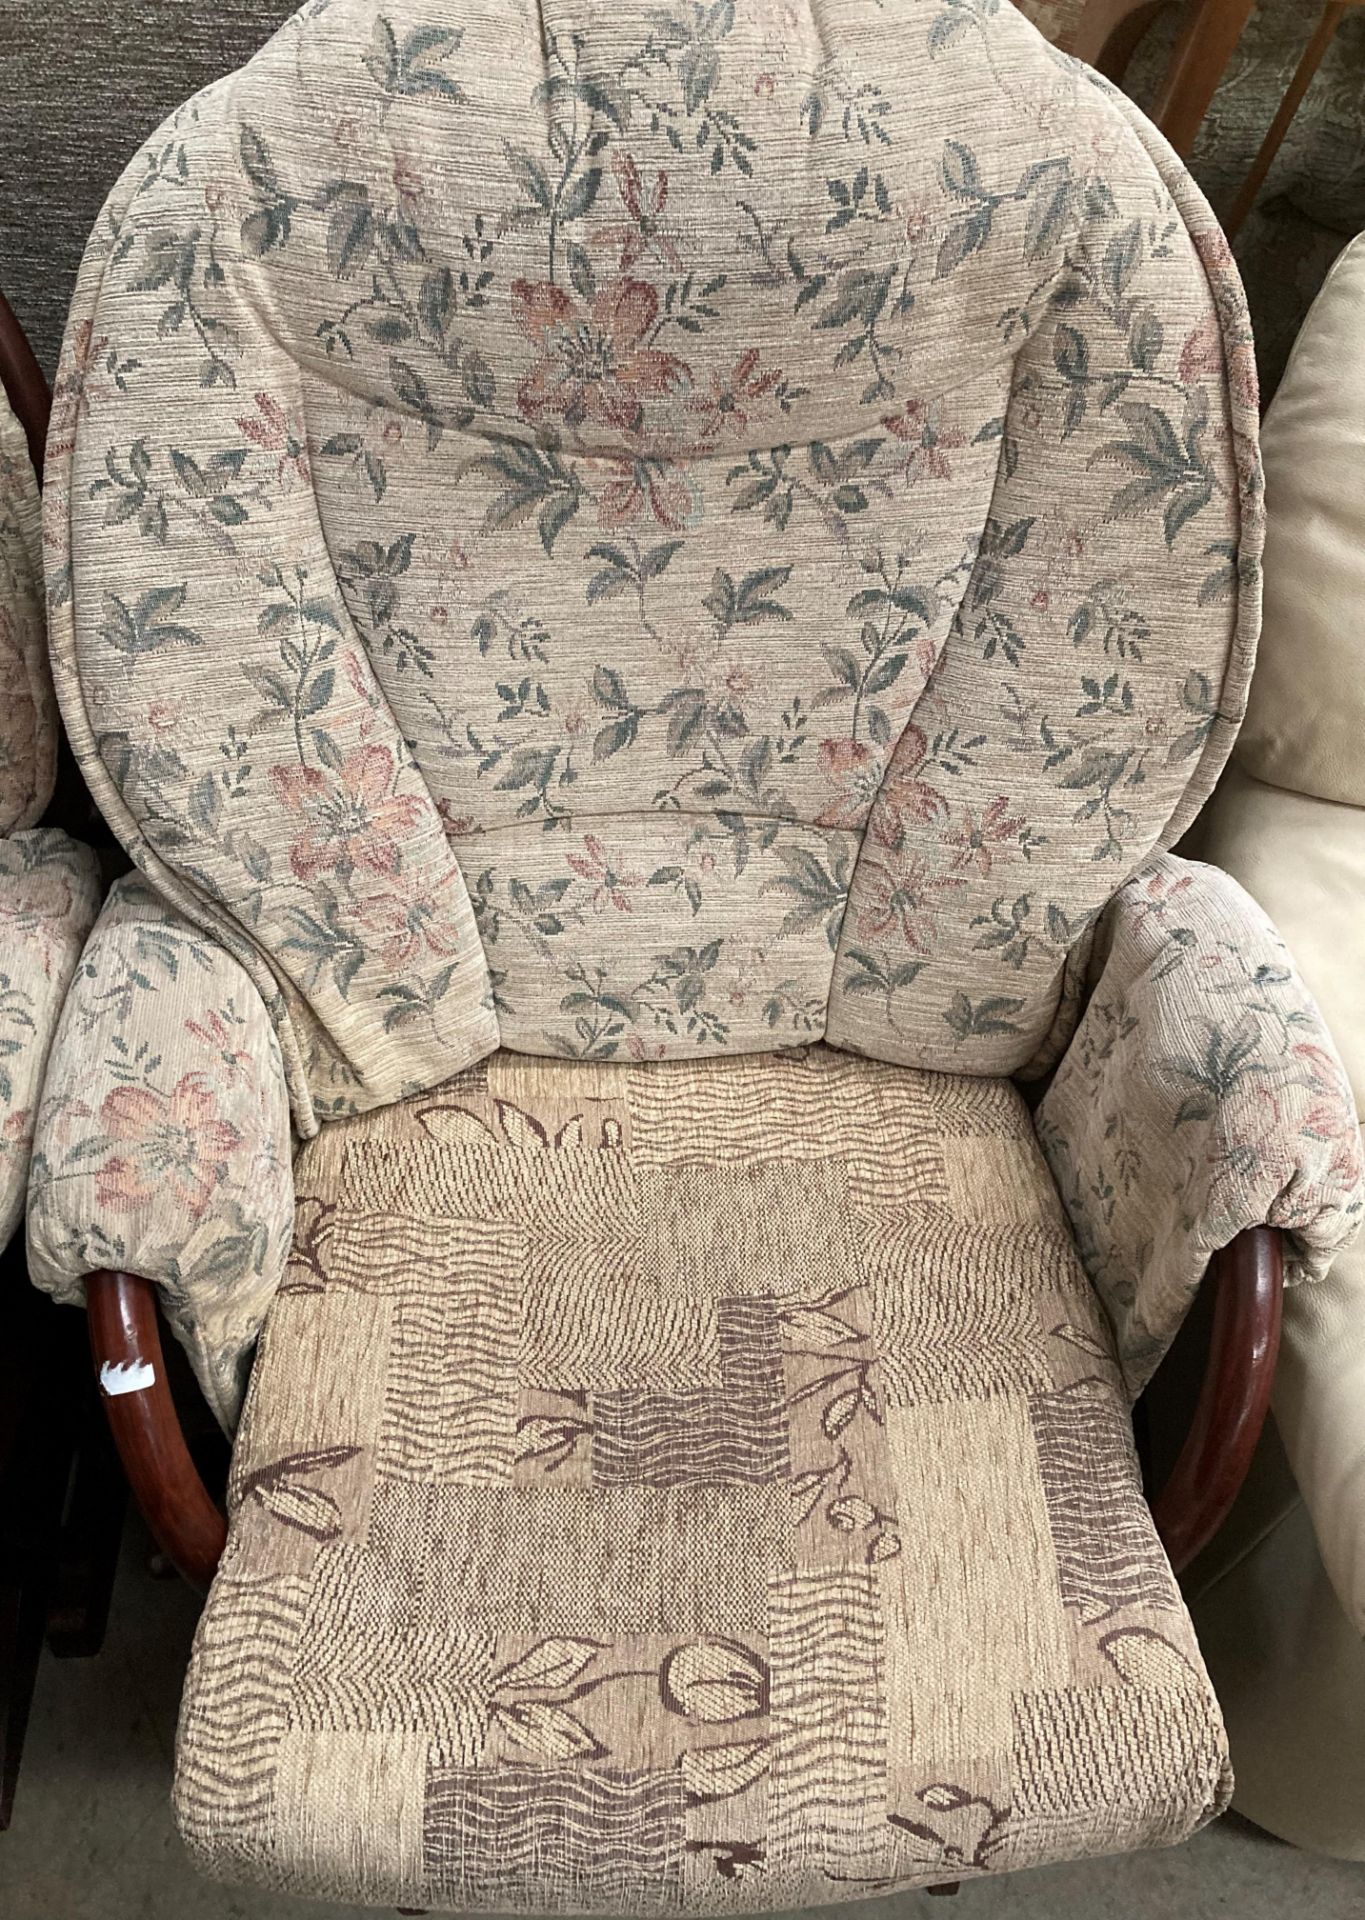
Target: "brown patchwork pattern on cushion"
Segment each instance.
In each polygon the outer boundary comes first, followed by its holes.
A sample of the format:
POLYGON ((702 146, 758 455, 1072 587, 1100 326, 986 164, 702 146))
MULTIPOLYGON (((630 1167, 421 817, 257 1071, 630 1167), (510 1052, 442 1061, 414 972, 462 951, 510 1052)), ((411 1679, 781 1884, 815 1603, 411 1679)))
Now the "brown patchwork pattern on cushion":
POLYGON ((654 1913, 814 1903, 1184 1836, 1225 1802, 1223 1734, 1181 1602, 1142 1502, 1110 1339, 1068 1238, 1022 1102, 1009 1085, 890 1068, 815 1047, 801 1053, 599 1070, 501 1053, 433 1094, 326 1129, 298 1160, 299 1230, 292 1265, 270 1313, 233 1464, 231 1544, 201 1627, 183 1712, 176 1806, 188 1846, 210 1871, 339 1899, 442 1908, 654 1913))

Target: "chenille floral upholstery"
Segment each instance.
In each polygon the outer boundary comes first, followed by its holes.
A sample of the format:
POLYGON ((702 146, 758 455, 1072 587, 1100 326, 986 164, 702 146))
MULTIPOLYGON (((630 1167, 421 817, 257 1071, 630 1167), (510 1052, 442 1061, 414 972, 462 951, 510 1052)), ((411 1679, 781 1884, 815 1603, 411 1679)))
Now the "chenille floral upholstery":
POLYGON ((52 795, 56 756, 56 708, 48 666, 42 588, 41 510, 38 486, 22 429, 0 388, 0 1247, 6 1245, 22 1217, 37 1103, 59 1010, 99 904, 99 877, 93 855, 62 832, 33 829, 52 795))
POLYGON ((1135 1398, 1168 1348, 1203 1277, 1210 1255, 1248 1227, 1264 1223, 1284 1230, 1288 1285, 1322 1276, 1360 1228, 1361 1137, 1346 1072, 1314 1002, 1277 933, 1255 902, 1225 873, 1197 863, 1162 855, 1119 891, 1100 923, 1104 960, 1079 1027, 1035 1116, 1038 1132, 1088 1270, 1114 1327, 1129 1392, 1135 1398))
POLYGON ((132 1270, 157 1280, 167 1315, 189 1354, 207 1399, 225 1425, 235 1426, 251 1350, 288 1254, 294 1219, 289 1113, 276 1036, 257 993, 236 962, 135 877, 114 883, 63 1007, 40 1115, 42 1145, 31 1171, 28 1239, 30 1274, 59 1300, 82 1299, 81 1275, 103 1266, 132 1270))
POLYGON ((94 853, 58 830, 23 830, 0 841, 0 1246, 6 1245, 23 1215, 39 1096, 60 1010, 100 902, 100 878, 94 853))
MULTIPOLYGON (((248 67, 182 108, 119 182, 85 260, 58 383, 48 512, 55 675, 76 753, 143 876, 103 921, 51 1067, 30 1199, 36 1278, 71 1298, 91 1265, 117 1260, 158 1280, 224 1418, 256 1323, 266 1317, 236 1450, 228 1553, 202 1625, 182 1718, 176 1805, 195 1857, 222 1875, 375 1904, 625 1912, 826 1900, 1187 1834, 1228 1790, 1218 1714, 1134 1478, 1125 1406, 1219 1239, 1278 1207, 1309 1278, 1356 1221, 1360 1169, 1299 1096, 1270 1022, 1250 1044, 1285 1096, 1261 1165, 1209 1166, 1247 1123, 1246 1076, 1224 1075, 1198 1115, 1167 1112, 1163 1091, 1208 1045, 1212 988, 1151 957, 1139 902, 1180 882, 1171 847, 1216 779, 1241 717, 1259 617, 1260 486, 1253 358, 1236 274, 1206 206, 1141 116, 993 0, 723 0, 658 7, 569 0, 312 0, 248 67), (1087 1184, 1116 1176, 1081 1093, 1108 1107, 1134 1086, 1133 1123, 1178 1137, 1125 1143, 1112 1207, 1087 1184), (1059 1185, 1009 1078, 1061 1064, 1041 1130, 1059 1185), (302 1149, 286 1278, 285 1089, 302 1149)), ((1201 882, 1188 910, 1201 958, 1272 935, 1237 890, 1201 882)), ((1337 1120, 1350 1102, 1313 1005, 1290 978, 1275 987, 1337 1120)), ((1249 1035, 1266 990, 1255 976, 1224 1022, 1249 1035)))
POLYGON ((233 948, 275 1011, 301 1129, 442 1080, 495 1045, 685 1056, 820 1038, 911 1064, 1010 1073, 1056 1042, 1066 963, 1112 891, 1187 823, 1223 761, 1244 701, 1259 606, 1255 378, 1236 272, 1199 196, 1136 112, 1055 55, 1013 11, 911 0, 891 37, 874 0, 645 12, 341 0, 308 8, 232 81, 197 97, 123 177, 84 264, 62 367, 49 512, 57 570, 54 657, 69 728, 106 813, 166 896, 233 948))

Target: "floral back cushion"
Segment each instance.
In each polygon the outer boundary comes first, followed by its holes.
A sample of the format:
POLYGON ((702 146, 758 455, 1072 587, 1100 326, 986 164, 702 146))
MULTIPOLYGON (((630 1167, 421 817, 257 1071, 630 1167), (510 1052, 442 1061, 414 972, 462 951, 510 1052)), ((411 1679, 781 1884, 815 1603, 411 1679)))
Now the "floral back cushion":
POLYGON ((1068 963, 1109 895, 1188 819, 1222 764, 1241 711, 1257 621, 1255 383, 1241 295, 1223 241, 1183 171, 1130 107, 993 0, 622 1, 313 0, 246 69, 188 103, 125 175, 89 248, 59 379, 51 537, 70 557, 53 582, 58 656, 78 752, 140 865, 249 966, 275 1008, 301 1125, 437 1082, 491 1048, 639 1059, 827 1040, 888 1059, 993 1074, 1022 1068, 1066 1024, 1068 963))
POLYGON ((41 508, 38 488, 23 430, 0 389, 0 836, 35 824, 49 801, 55 776, 56 712, 48 661, 42 582, 41 508))

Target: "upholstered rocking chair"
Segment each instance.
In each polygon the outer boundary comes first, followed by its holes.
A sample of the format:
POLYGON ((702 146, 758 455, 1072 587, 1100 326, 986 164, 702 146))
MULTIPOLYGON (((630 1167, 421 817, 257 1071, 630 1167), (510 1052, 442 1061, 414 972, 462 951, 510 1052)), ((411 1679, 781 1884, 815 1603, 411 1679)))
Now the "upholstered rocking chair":
POLYGON ((110 1415, 151 1524, 187 1574, 213 1580, 185 1691, 174 1800, 188 1848, 210 1873, 340 1900, 432 1908, 706 1912, 812 1903, 1182 1838, 1224 1806, 1230 1781, 1220 1720, 1172 1572, 1219 1521, 1266 1406, 1283 1271, 1309 1283, 1355 1230, 1361 1206, 1358 1127, 1333 1045, 1271 926, 1233 882, 1172 855, 1235 737, 1258 631, 1259 482, 1254 364, 1239 285, 1214 222, 1171 152, 1123 99, 992 1, 312 0, 246 68, 189 102, 127 171, 88 250, 65 350, 48 519, 56 680, 85 774, 139 869, 102 912, 67 1004, 41 1110, 28 1213, 32 1270, 58 1297, 87 1302, 110 1415), (1156 1530, 1140 1491, 1128 1411, 1222 1249, 1210 1385, 1156 1530), (193 1475, 166 1395, 156 1301, 235 1443, 226 1526, 193 1475))

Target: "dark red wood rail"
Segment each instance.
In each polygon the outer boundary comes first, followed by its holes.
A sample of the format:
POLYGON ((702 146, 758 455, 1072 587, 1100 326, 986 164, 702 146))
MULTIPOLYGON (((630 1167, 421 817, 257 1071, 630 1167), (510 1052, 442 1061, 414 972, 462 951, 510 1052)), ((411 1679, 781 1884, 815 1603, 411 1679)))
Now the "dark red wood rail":
POLYGON ((52 398, 46 379, 25 335, 4 296, 0 293, 0 384, 27 438, 30 456, 40 483, 42 478, 45 446, 52 398))
POLYGON ((1167 1481, 1152 1504, 1157 1529, 1174 1569, 1180 1573, 1215 1535, 1229 1511, 1247 1473, 1269 1409, 1280 1341, 1283 1291, 1283 1241, 1280 1231, 1261 1227, 1241 1233, 1211 1261, 1210 1276, 1215 1291, 1209 1352, 1200 1392, 1189 1433, 1167 1481))
POLYGON ((185 1579, 201 1591, 207 1590, 226 1543, 226 1520, 206 1489, 187 1447, 169 1388, 162 1349, 154 1284, 127 1273, 102 1271, 86 1277, 90 1340, 106 1414, 133 1493, 157 1542, 185 1579))
MULTIPOLYGON (((1176 1572, 1182 1570, 1217 1532, 1246 1476, 1268 1411, 1279 1344, 1283 1275, 1283 1241, 1278 1231, 1264 1228, 1246 1231, 1214 1258, 1209 1274, 1216 1290, 1209 1358, 1189 1434, 1168 1481, 1152 1505, 1158 1531, 1176 1572)), ((187 1580, 202 1590, 208 1586, 226 1542, 226 1521, 207 1491, 186 1446, 166 1380, 154 1284, 138 1276, 104 1270, 86 1277, 90 1337, 105 1407, 132 1490, 158 1544, 187 1580), (132 1367, 145 1382, 131 1391, 111 1392, 110 1387, 128 1386, 132 1367)))

